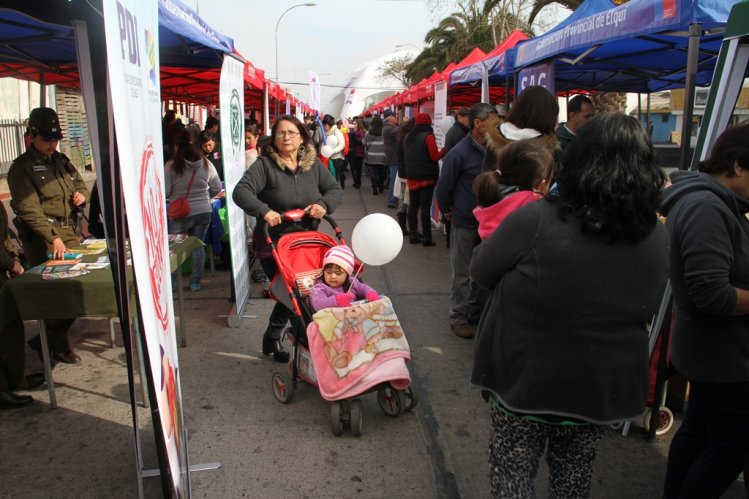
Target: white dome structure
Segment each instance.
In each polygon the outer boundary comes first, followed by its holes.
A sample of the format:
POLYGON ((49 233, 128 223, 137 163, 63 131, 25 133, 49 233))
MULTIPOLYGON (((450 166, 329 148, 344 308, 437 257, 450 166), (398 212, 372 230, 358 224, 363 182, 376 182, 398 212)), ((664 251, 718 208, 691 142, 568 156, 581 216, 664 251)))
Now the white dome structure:
POLYGON ((337 118, 345 118, 357 116, 368 106, 378 102, 404 89, 402 83, 393 77, 382 77, 380 67, 385 64, 395 59, 407 56, 414 57, 419 53, 411 48, 410 50, 401 50, 391 53, 370 61, 354 70, 347 78, 344 86, 323 108, 323 113, 332 115, 337 118))

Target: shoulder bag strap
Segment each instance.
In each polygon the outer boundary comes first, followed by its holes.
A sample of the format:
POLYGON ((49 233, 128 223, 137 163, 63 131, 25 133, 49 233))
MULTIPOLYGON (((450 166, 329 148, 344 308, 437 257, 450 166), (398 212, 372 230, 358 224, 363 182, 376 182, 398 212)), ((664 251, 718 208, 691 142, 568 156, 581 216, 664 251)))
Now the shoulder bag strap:
POLYGON ((195 170, 188 185, 188 188, 185 198, 189 197, 189 192, 190 194, 191 189, 197 170, 195 170))

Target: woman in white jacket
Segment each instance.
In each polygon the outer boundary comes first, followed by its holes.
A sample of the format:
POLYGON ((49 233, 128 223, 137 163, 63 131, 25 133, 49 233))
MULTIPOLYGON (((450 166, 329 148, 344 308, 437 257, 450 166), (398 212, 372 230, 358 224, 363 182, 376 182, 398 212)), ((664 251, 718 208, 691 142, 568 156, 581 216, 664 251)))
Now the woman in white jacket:
POLYGON ((345 139, 342 133, 337 126, 334 117, 327 113, 323 118, 322 122, 326 137, 326 145, 330 146, 332 150, 330 158, 333 162, 336 179, 343 189, 345 188, 346 168, 346 161, 343 152, 345 145, 345 139))

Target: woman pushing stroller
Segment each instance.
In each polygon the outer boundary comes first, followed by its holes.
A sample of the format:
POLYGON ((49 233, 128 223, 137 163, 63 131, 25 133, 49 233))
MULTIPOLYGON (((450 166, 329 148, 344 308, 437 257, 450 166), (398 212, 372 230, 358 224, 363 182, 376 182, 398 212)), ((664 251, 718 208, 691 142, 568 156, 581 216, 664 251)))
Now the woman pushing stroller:
MULTIPOLYGON (((285 115, 278 118, 272 128, 273 143, 268 146, 268 154, 259 158, 238 183, 233 192, 233 201, 247 213, 268 224, 271 237, 275 242, 285 233, 303 230, 316 230, 320 219, 328 213, 332 213, 342 202, 342 189, 317 158, 306 128, 296 117, 285 115), (283 220, 280 213, 303 208, 309 216, 296 223, 283 220)), ((263 337, 262 350, 265 355, 272 355, 276 362, 287 362, 289 358, 280 341, 281 334, 292 313, 286 306, 276 303, 269 319, 269 323, 263 337)), ((278 271, 269 249, 260 233, 263 223, 258 223, 255 230, 256 251, 265 274, 272 278, 278 271)))

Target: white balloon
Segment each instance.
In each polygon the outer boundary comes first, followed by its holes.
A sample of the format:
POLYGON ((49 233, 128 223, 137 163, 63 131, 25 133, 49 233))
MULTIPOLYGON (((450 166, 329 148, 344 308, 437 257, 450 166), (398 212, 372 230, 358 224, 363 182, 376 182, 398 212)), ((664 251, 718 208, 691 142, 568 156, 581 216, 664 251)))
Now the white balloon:
POLYGON ((383 213, 375 213, 366 216, 357 223, 352 234, 352 248, 357 258, 366 264, 376 266, 383 265, 393 260, 399 253, 403 244, 403 237, 401 228, 393 218, 383 213))
POLYGON ((328 158, 333 155, 333 151, 332 147, 326 144, 321 147, 320 151, 321 155, 327 158, 328 158))

